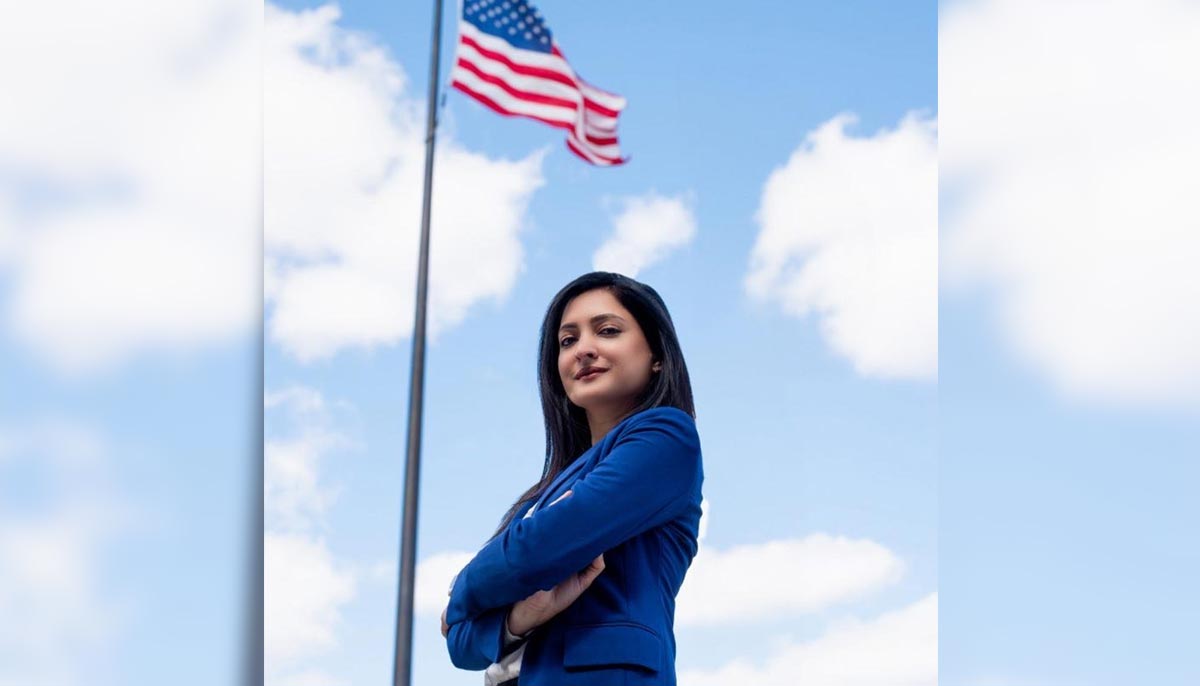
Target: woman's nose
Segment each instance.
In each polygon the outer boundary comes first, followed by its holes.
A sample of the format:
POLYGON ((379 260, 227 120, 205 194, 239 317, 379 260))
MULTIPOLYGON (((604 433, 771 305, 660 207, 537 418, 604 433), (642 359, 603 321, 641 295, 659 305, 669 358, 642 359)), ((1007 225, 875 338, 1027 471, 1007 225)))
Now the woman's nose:
POLYGON ((596 353, 594 343, 590 341, 581 340, 577 342, 575 349, 577 360, 581 361, 587 358, 595 359, 596 353))

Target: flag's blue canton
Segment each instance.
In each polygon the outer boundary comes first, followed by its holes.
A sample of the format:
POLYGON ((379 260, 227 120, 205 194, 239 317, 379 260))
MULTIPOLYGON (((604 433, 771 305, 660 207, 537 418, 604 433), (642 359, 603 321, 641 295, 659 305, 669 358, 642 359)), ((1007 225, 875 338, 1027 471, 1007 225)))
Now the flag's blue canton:
POLYGON ((539 12, 524 0, 463 0, 463 18, 485 33, 501 38, 517 48, 550 53, 552 46, 551 34, 539 12))

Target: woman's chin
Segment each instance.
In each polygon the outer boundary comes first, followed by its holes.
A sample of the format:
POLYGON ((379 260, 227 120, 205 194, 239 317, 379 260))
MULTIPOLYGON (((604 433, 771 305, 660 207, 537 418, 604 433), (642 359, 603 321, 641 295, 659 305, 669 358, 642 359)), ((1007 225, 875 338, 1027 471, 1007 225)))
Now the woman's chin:
POLYGON ((584 410, 590 415, 603 417, 619 413, 629 406, 628 400, 616 399, 605 396, 595 396, 582 394, 571 399, 572 403, 584 410))
POLYGON ((604 407, 607 403, 605 398, 596 394, 587 392, 575 394, 571 399, 572 403, 583 409, 591 411, 604 407))

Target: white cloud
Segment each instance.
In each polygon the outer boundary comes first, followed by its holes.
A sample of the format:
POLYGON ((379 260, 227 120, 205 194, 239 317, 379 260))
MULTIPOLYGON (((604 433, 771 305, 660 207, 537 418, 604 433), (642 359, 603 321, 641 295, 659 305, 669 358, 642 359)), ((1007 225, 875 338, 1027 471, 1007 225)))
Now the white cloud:
POLYGON ((32 3, 0 44, 0 81, 5 82, 6 106, 0 109, 0 203, 7 225, 0 233, 1 265, 10 271, 11 285, 2 313, 5 327, 53 368, 69 374, 107 369, 134 354, 152 350, 186 350, 229 341, 252 330, 258 315, 260 171, 259 16, 253 6, 231 0, 147 3, 142 0, 116 0, 105 4, 77 3, 64 22, 61 5, 32 3))
POLYGON ((330 403, 317 391, 300 385, 266 393, 268 438, 265 447, 264 617, 265 665, 267 683, 275 685, 338 683, 336 679, 315 668, 312 660, 339 647, 338 633, 343 608, 355 598, 360 574, 355 565, 336 556, 321 533, 327 528, 327 514, 337 494, 322 476, 321 465, 331 451, 352 447, 355 443, 334 426, 333 409, 346 407, 344 403, 330 403), (286 437, 278 437, 281 425, 288 430, 286 437))
POLYGON ((799 317, 813 312, 819 316, 821 333, 834 351, 850 360, 859 373, 875 377, 928 379, 937 376, 937 251, 937 120, 909 112, 895 128, 864 137, 848 136, 845 130, 856 118, 842 113, 812 131, 784 166, 775 169, 767 179, 756 218, 761 229, 754 246, 744 287, 756 300, 776 302, 786 314, 799 317))
POLYGON ((355 447, 354 441, 333 426, 332 408, 317 390, 300 386, 294 386, 268 393, 264 399, 265 409, 272 411, 271 426, 286 423, 291 425, 291 434, 283 438, 268 436, 264 442, 265 474, 265 511, 267 528, 277 531, 308 532, 321 528, 326 513, 336 498, 336 490, 320 480, 320 464, 331 451, 355 447))
POLYGON ((108 448, 96 433, 72 421, 40 417, 19 428, 0 426, 0 482, 21 484, 21 497, 0 499, 0 682, 26 685, 84 683, 88 669, 99 662, 123 628, 127 608, 112 590, 105 568, 112 546, 128 533, 135 518, 131 509, 109 481, 108 448))
POLYGON ((758 686, 792 686, 799 683, 808 686, 937 686, 938 655, 937 594, 934 593, 911 605, 866 621, 850 618, 834 624, 821 636, 811 641, 787 642, 773 653, 761 666, 744 659, 737 659, 713 671, 681 670, 678 679, 680 686, 703 686, 722 684, 754 684, 758 686))
POLYGON ((278 682, 280 686, 345 686, 351 682, 338 678, 317 670, 310 670, 289 675, 278 682))
POLYGON ((265 658, 268 674, 282 674, 295 661, 337 647, 336 629, 341 619, 341 608, 354 597, 356 580, 335 558, 322 539, 301 535, 267 533, 264 537, 264 568, 265 658))
POLYGON ((12 206, 13 199, 0 187, 0 270, 5 269, 14 256, 17 235, 15 227, 18 219, 12 206))
POLYGON ((684 196, 667 197, 652 192, 645 195, 619 199, 623 210, 614 218, 614 233, 597 250, 593 258, 593 270, 614 271, 634 278, 642 270, 664 259, 670 252, 691 242, 697 233, 696 220, 690 199, 684 196))
POLYGON ((957 286, 982 284, 994 298, 1005 336, 1017 352, 1067 395, 1117 403, 1194 403, 1200 400, 1200 285, 1195 273, 1200 256, 1200 204, 1194 199, 1200 149, 1200 91, 1179 85, 1193 82, 1200 57, 1200 5, 1174 0, 1095 2, 984 1, 948 4, 939 21, 939 101, 947 122, 941 146, 943 188, 953 191, 943 217, 943 274, 957 286))
POLYGON ((277 391, 268 391, 264 396, 264 409, 269 410, 286 406, 292 413, 308 417, 321 416, 325 413, 326 405, 324 398, 320 392, 310 388, 293 385, 277 391))
POLYGON ((677 599, 676 621, 681 625, 721 625, 816 612, 837 604, 859 599, 898 581, 904 572, 903 562, 887 548, 868 540, 813 534, 802 539, 780 540, 760 544, 736 546, 723 551, 702 547, 693 561, 677 599), (737 584, 730 584, 729 579, 738 579, 737 584))
MULTIPOLYGON (((424 158, 422 105, 409 95, 404 70, 370 39, 338 26, 335 5, 294 14, 267 4, 264 52, 266 294, 269 338, 302 361, 327 357, 346 347, 388 345, 410 334, 413 316, 424 158)), ((523 249, 519 240, 533 192, 542 185, 542 150, 517 161, 493 160, 465 150, 442 130, 436 154, 430 256, 429 337, 462 321, 476 302, 506 298, 523 266, 523 249)))
POLYGON ((414 594, 414 612, 440 615, 441 611, 447 606, 450 584, 456 574, 474 558, 475 552, 444 552, 427 557, 418 566, 414 594))
POLYGON ((269 440, 264 442, 266 491, 265 500, 270 527, 280 530, 309 530, 321 519, 336 498, 336 492, 319 481, 319 462, 330 449, 348 445, 342 435, 317 429, 307 431, 301 436, 288 440, 269 440))

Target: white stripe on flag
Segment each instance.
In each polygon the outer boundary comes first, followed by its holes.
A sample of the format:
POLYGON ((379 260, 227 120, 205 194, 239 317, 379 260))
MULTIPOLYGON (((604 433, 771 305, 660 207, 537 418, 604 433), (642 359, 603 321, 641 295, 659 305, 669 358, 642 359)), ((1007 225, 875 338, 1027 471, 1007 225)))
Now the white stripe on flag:
POLYGON ((461 44, 458 53, 459 59, 469 63, 485 73, 498 78, 517 90, 568 100, 581 105, 584 98, 580 90, 553 80, 516 73, 506 65, 483 55, 469 45, 461 44))
POLYGON ((626 99, 620 96, 603 91, 592 86, 577 77, 576 81, 587 99, 591 100, 609 109, 617 111, 623 110, 627 103, 626 99))
POLYGON ((568 144, 571 149, 588 161, 594 164, 602 166, 611 166, 618 163, 600 156, 595 153, 584 143, 583 143, 572 133, 568 138, 568 144))
POLYGON ((481 80, 472 72, 456 67, 452 73, 452 82, 460 83, 472 91, 485 96, 509 112, 516 114, 525 114, 574 127, 577 119, 577 109, 531 102, 526 100, 515 98, 498 86, 481 80))
POLYGON ((586 110, 586 119, 589 124, 596 129, 615 133, 617 124, 617 118, 608 116, 591 110, 586 110))

